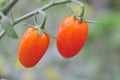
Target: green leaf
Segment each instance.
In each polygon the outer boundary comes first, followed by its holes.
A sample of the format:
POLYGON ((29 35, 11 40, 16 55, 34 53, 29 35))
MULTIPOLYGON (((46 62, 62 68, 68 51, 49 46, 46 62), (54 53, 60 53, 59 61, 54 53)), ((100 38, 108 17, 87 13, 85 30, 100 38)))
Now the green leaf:
POLYGON ((1 20, 1 25, 2 27, 5 31, 8 36, 12 38, 16 38, 14 39, 18 38, 17 33, 16 33, 10 20, 8 17, 3 17, 1 20))
POLYGON ((2 8, 7 2, 7 0, 0 0, 0 8, 2 8))
POLYGON ((79 16, 80 12, 81 12, 81 8, 80 5, 76 5, 75 3, 70 3, 67 5, 68 7, 75 16, 79 16))

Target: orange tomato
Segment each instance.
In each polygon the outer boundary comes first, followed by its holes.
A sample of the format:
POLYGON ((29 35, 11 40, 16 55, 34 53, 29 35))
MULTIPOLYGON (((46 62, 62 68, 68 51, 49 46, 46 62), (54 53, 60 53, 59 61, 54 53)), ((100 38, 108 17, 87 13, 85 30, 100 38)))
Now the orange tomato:
POLYGON ((49 45, 50 39, 49 35, 44 32, 41 34, 39 34, 38 30, 35 28, 30 27, 30 28, 27 29, 23 35, 21 40, 20 43, 18 51, 19 59, 22 65, 25 65, 23 66, 30 68, 28 67, 32 67, 35 66, 45 53, 49 45))
POLYGON ((86 22, 85 21, 81 21, 78 19, 72 16, 69 16, 65 18, 60 25, 59 30, 58 28, 57 38, 56 45, 58 50, 62 57, 63 56, 65 58, 70 58, 76 55, 81 50, 85 43, 88 35, 88 26, 86 22))

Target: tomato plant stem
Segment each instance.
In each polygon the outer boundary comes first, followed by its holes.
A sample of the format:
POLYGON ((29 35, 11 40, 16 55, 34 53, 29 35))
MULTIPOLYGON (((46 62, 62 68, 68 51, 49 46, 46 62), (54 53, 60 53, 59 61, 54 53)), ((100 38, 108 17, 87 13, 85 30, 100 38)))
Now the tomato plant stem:
POLYGON ((46 10, 51 7, 59 4, 63 4, 71 2, 71 0, 65 0, 61 1, 54 1, 56 2, 52 1, 44 6, 33 11, 20 17, 14 20, 16 21, 13 22, 13 26, 14 25, 32 16, 36 13, 37 14, 39 14, 38 9, 43 11, 46 10))
MULTIPOLYGON (((20 17, 15 19, 13 23, 13 25, 15 25, 24 20, 32 16, 34 16, 35 12, 37 14, 39 14, 38 9, 42 10, 42 11, 46 10, 51 7, 59 4, 63 4, 71 2, 71 0, 65 0, 61 1, 52 1, 44 6, 35 10, 20 17)), ((9 11, 11 7, 12 9, 12 5, 13 5, 19 0, 12 0, 9 2, 10 3, 6 5, 1 11, 5 14, 7 14, 9 11)), ((0 39, 5 35, 5 31, 3 29, 0 33, 0 39)))
POLYGON ((9 2, 0 10, 6 15, 10 10, 10 9, 20 0, 9 0, 9 2))
MULTIPOLYGON (((81 10, 82 8, 80 15, 81 19, 83 19, 84 11, 84 4, 81 3, 81 2, 74 0, 66 0, 58 1, 54 1, 52 0, 52 1, 44 6, 33 11, 22 16, 15 19, 14 18, 14 22, 11 24, 15 25, 24 20, 32 16, 34 16, 35 12, 37 14, 39 14, 38 10, 39 10, 43 11, 48 9, 49 8, 59 4, 63 4, 73 2, 75 2, 81 5, 81 10)), ((1 11, 6 15, 16 2, 20 0, 10 0, 9 4, 8 4, 4 7, 3 8, 1 11)), ((5 31, 4 30, 0 32, 0 39, 5 35, 5 31)))
POLYGON ((39 10, 40 14, 41 12, 43 16, 43 21, 40 27, 40 28, 44 30, 45 29, 45 25, 47 18, 46 12, 45 14, 43 11, 39 10))
POLYGON ((39 9, 36 11, 43 16, 43 21, 41 25, 39 25, 36 15, 36 13, 34 14, 35 18, 34 16, 34 22, 38 29, 39 28, 44 30, 45 29, 45 25, 47 18, 47 17, 46 13, 39 9))

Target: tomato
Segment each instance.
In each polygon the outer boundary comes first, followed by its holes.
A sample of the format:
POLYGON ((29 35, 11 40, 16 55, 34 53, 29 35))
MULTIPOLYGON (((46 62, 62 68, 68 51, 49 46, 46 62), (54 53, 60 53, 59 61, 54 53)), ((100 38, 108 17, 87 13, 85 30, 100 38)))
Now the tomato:
POLYGON ((85 43, 88 35, 88 27, 87 22, 83 21, 81 21, 78 19, 72 16, 69 16, 65 18, 60 25, 59 30, 58 28, 57 36, 56 45, 58 50, 62 57, 63 56, 65 58, 70 58, 76 55, 81 50, 85 43))
POLYGON ((30 27, 30 28, 27 29, 23 35, 21 39, 20 44, 18 49, 18 53, 19 59, 22 65, 29 68, 30 67, 31 67, 35 66, 45 53, 49 45, 50 39, 49 35, 44 32, 41 34, 39 34, 38 29, 30 27))

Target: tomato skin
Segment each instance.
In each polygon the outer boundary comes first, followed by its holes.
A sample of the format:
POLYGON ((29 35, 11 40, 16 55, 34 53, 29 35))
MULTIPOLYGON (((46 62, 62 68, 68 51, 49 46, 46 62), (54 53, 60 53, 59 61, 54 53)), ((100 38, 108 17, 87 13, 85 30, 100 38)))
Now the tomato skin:
POLYGON ((19 59, 22 65, 28 68, 31 67, 35 66, 42 57, 46 51, 48 47, 50 42, 50 38, 45 32, 41 34, 39 34, 38 30, 34 28, 31 27, 27 29, 23 35, 21 39, 20 44, 18 49, 18 53, 19 59))
POLYGON ((58 50, 62 57, 63 56, 65 58, 70 58, 76 55, 81 50, 85 43, 88 35, 88 26, 86 22, 85 21, 81 21, 76 18, 73 17, 73 16, 69 16, 65 18, 60 25, 59 29, 58 30, 56 44, 58 50))

